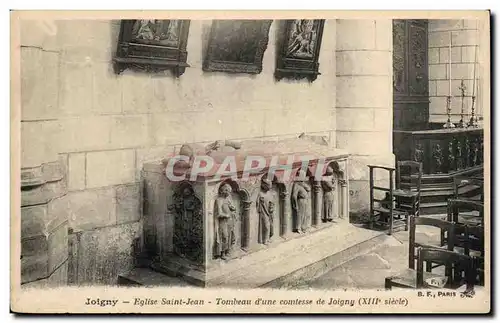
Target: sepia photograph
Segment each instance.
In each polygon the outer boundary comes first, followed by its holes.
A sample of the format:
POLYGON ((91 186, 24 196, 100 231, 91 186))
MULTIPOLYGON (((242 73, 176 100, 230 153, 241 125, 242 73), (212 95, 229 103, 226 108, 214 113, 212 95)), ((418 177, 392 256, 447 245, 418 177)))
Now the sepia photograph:
POLYGON ((137 12, 13 11, 11 15, 11 135, 18 144, 12 146, 11 261, 11 312, 22 313, 487 313, 491 312, 490 129, 490 11, 344 12, 263 11, 259 14, 208 12, 137 12))

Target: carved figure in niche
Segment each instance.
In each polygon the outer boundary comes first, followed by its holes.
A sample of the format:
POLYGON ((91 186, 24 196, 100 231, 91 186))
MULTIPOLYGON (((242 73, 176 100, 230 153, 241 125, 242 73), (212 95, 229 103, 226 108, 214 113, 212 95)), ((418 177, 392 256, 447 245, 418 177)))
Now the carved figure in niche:
POLYGON ((153 41, 159 43, 163 45, 172 46, 176 46, 179 39, 179 33, 178 35, 179 27, 179 20, 159 20, 152 19, 148 20, 137 20, 134 25, 132 30, 132 34, 135 40, 140 41, 153 41))
POLYGON ((272 183, 268 178, 267 180, 267 175, 264 175, 261 179, 261 189, 259 193, 257 198, 256 205, 259 216, 258 243, 267 245, 270 241, 270 239, 273 235, 273 231, 274 213, 275 208, 274 197, 271 191, 272 183))
POLYGON ((203 252, 202 243, 202 207, 201 202, 195 195, 191 186, 186 186, 178 193, 174 194, 174 203, 173 207, 176 213, 174 227, 174 244, 176 253, 180 255, 195 261, 200 260, 203 252))
POLYGON ((219 257, 226 260, 230 255, 236 240, 234 232, 234 225, 236 214, 236 209, 233 203, 232 196, 231 197, 232 190, 231 186, 225 182, 219 189, 219 193, 217 198, 215 201, 214 220, 215 228, 214 227, 215 241, 214 256, 215 258, 219 257))
POLYGON ((294 20, 290 33, 289 41, 287 49, 287 56, 290 56, 300 58, 309 58, 313 57, 314 51, 314 47, 316 39, 316 33, 314 30, 314 20, 304 19, 294 20))
POLYGON ((479 141, 477 140, 473 142, 472 155, 471 160, 472 158, 472 165, 470 166, 474 166, 478 165, 479 149, 479 141))
POLYGON ((450 170, 454 170, 456 166, 455 163, 455 151, 454 142, 456 142, 456 140, 450 140, 450 141, 448 145, 448 158, 449 166, 450 170))
POLYGON ((333 218, 337 216, 335 207, 334 207, 336 179, 335 172, 331 163, 327 168, 322 180, 321 185, 324 193, 323 196, 323 213, 322 222, 332 222, 333 218))
POLYGON ((435 166, 435 170, 437 173, 441 173, 442 171, 443 158, 443 154, 441 146, 439 143, 435 143, 434 148, 433 146, 432 156, 434 160, 435 166))
POLYGON ((421 143, 417 143, 415 146, 414 156, 414 160, 418 162, 422 162, 424 154, 424 149, 422 144, 421 143))
POLYGON ((457 139, 456 157, 456 163, 457 169, 463 169, 464 167, 464 162, 463 157, 464 159, 463 152, 462 141, 458 140, 457 139))
POLYGON ((136 39, 151 40, 155 39, 155 34, 153 30, 155 29, 155 20, 153 19, 151 20, 137 20, 134 25, 133 30, 133 36, 134 34, 136 39))
POLYGON ((306 231, 310 222, 311 217, 311 213, 310 194, 311 188, 307 178, 304 170, 300 169, 297 174, 297 178, 293 184, 292 193, 292 207, 294 211, 296 219, 295 226, 293 231, 302 234, 306 231))

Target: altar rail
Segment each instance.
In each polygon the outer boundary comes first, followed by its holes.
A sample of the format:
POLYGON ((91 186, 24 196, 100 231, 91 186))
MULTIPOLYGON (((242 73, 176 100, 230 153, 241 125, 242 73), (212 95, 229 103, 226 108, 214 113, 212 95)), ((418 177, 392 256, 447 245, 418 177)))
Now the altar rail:
POLYGON ((451 173, 472 168, 483 164, 483 128, 454 128, 452 129, 444 129, 413 131, 393 130, 395 153, 397 160, 413 160, 423 163, 423 170, 424 174, 441 174, 451 173))

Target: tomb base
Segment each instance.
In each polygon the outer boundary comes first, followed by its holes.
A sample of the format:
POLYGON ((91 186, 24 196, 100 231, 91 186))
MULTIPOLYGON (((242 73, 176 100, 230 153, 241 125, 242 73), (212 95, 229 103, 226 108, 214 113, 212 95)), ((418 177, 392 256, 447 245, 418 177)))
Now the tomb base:
POLYGON ((145 163, 143 171, 145 188, 144 197, 144 229, 142 249, 151 259, 151 269, 173 277, 181 277, 191 284, 204 287, 217 286, 252 287, 261 286, 349 247, 346 243, 361 243, 366 235, 351 234, 344 237, 345 233, 356 229, 349 224, 349 157, 346 152, 306 139, 294 139, 281 142, 258 142, 228 143, 221 148, 218 143, 204 147, 188 144, 180 148, 180 155, 156 162, 145 163), (214 164, 211 168, 207 166, 203 173, 196 173, 196 161, 200 158, 214 164), (261 168, 245 175, 247 167, 256 155, 260 161, 261 168), (178 163, 180 157, 184 157, 184 163, 178 163))
POLYGON ((129 285, 161 285, 184 286, 186 282, 191 285, 202 287, 255 288, 292 288, 304 282, 318 277, 350 260, 369 252, 384 242, 387 237, 385 233, 360 228, 348 223, 331 223, 307 235, 292 237, 287 242, 274 245, 239 258, 234 258, 227 261, 222 260, 212 264, 205 271, 198 267, 192 266, 189 262, 174 256, 169 260, 162 263, 153 263, 149 269, 134 270, 129 273, 121 275, 121 280, 129 285), (157 276, 161 278, 151 279, 157 276), (162 274, 165 278, 161 279, 162 274))

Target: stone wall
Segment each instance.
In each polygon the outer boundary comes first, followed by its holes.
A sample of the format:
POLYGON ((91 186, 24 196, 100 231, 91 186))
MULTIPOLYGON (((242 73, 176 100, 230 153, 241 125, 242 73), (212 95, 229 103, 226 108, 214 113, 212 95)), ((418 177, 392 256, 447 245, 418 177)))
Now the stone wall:
POLYGON ((485 25, 481 25, 479 20, 429 20, 429 87, 430 103, 429 112, 430 122, 444 123, 447 119, 446 104, 446 97, 449 92, 449 75, 448 64, 450 60, 449 45, 451 36, 451 71, 452 87, 451 122, 456 123, 460 120, 461 106, 461 93, 460 88, 462 78, 467 89, 466 96, 465 112, 470 119, 471 97, 473 88, 475 53, 477 47, 476 80, 480 79, 479 88, 476 92, 478 99, 475 104, 476 110, 481 117, 485 101, 484 82, 488 68, 485 67, 485 50, 486 46, 482 32, 487 30, 485 25))
MULTIPOLYGON (((369 175, 368 164, 394 166, 394 156, 392 152, 392 125, 393 121, 392 90, 392 20, 388 19, 371 20, 367 19, 360 20, 350 19, 337 21, 336 54, 337 66, 336 73, 337 77, 336 112, 336 147, 347 150, 351 154, 350 165, 350 207, 352 212, 366 212, 369 206, 369 175)), ((388 175, 381 172, 376 174, 376 179, 379 184, 387 186, 388 175)))
POLYGON ((274 81, 273 75, 275 62, 277 27, 276 20, 271 26, 269 43, 263 59, 263 71, 259 75, 208 73, 202 71, 202 56, 211 21, 191 21, 187 48, 189 68, 178 80, 168 74, 148 74, 126 71, 120 75, 113 74, 111 61, 119 31, 119 21, 75 20, 53 21, 21 21, 21 159, 23 168, 36 167, 59 159, 66 170, 64 179, 68 190, 58 201, 58 211, 66 214, 72 234, 63 238, 60 244, 71 243, 69 262, 70 283, 113 283, 119 270, 126 270, 133 265, 133 241, 141 235, 141 169, 145 161, 158 159, 175 152, 184 142, 208 142, 218 139, 244 139, 255 138, 278 139, 294 137, 303 132, 327 136, 332 143, 336 144, 335 86, 336 82, 335 55, 336 21, 326 21, 320 56, 320 75, 314 83, 303 81, 274 81))

